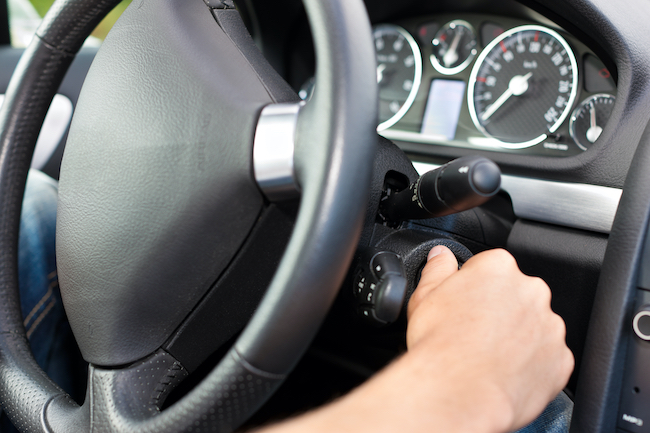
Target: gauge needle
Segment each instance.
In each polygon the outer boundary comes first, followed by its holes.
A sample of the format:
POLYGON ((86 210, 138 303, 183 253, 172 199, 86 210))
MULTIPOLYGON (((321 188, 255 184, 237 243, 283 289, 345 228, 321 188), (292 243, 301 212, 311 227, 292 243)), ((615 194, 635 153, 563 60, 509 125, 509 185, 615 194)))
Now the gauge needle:
POLYGON ((377 66, 377 83, 381 83, 381 82, 383 79, 383 72, 386 68, 386 64, 383 64, 383 63, 377 66))
POLYGON ((602 132, 602 128, 596 124, 596 111, 592 102, 589 107, 590 115, 590 126, 586 133, 586 138, 590 143, 594 143, 598 139, 602 132))
POLYGON ((461 35, 459 31, 455 35, 453 40, 450 46, 446 52, 443 56, 443 62, 448 69, 452 65, 457 61, 459 57, 457 52, 457 48, 460 41, 461 35))
POLYGON ((532 71, 523 76, 519 75, 513 77, 510 81, 507 90, 491 105, 485 110, 481 116, 481 121, 487 121, 511 96, 519 96, 525 93, 528 89, 528 81, 532 76, 532 71))

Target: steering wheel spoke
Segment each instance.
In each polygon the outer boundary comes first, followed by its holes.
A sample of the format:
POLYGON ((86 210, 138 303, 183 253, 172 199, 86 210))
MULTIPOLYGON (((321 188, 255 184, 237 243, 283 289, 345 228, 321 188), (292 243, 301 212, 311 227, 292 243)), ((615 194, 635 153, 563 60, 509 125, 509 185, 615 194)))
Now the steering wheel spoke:
POLYGON ((304 103, 285 103, 283 104, 274 104, 264 107, 261 113, 256 128, 253 155, 254 172, 256 181, 266 198, 272 201, 280 201, 292 199, 299 196, 300 188, 297 182, 294 165, 295 141, 296 129, 300 111, 304 103))

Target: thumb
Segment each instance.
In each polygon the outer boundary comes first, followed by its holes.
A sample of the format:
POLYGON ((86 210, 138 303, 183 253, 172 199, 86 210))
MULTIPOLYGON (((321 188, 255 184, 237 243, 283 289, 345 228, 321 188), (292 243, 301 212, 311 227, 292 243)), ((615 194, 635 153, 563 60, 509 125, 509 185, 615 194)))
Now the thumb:
POLYGON ((413 312, 426 296, 434 290, 446 279, 458 271, 458 263, 453 253, 446 247, 439 245, 432 248, 428 255, 426 264, 421 273, 421 277, 417 287, 410 299, 407 312, 407 316, 410 318, 413 312))

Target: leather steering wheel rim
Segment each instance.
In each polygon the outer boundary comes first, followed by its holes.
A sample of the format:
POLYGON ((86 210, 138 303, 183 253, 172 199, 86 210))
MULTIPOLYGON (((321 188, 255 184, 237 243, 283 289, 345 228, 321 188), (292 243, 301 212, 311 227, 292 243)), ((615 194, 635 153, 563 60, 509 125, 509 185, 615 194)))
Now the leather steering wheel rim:
MULTIPOLYGON (((304 1, 312 28, 317 54, 317 91, 298 122, 298 136, 313 128, 323 133, 321 138, 296 143, 296 173, 302 192, 301 204, 294 231, 274 279, 254 316, 227 355, 202 383, 181 400, 160 413, 135 398, 121 398, 123 391, 134 391, 131 373, 121 374, 121 369, 91 369, 86 403, 80 408, 39 369, 31 354, 20 315, 17 279, 17 243, 21 201, 31 157, 38 133, 48 107, 67 69, 86 37, 118 1, 61 0, 52 7, 22 59, 11 82, 1 111, 0 200, 3 210, 0 220, 0 299, 3 311, 0 320, 0 399, 11 420, 21 431, 80 431, 92 429, 96 431, 230 431, 242 423, 270 396, 306 349, 335 296, 358 241, 367 197, 376 137, 375 133, 377 97, 371 31, 363 3, 356 0, 304 1), (292 298, 310 299, 309 318, 292 298), (312 282, 310 291, 305 295, 305 282, 312 282), (286 326, 295 317, 301 325, 286 326)), ((171 373, 179 368, 165 353, 156 352, 147 359, 129 367, 132 374, 141 375, 162 362, 171 373)), ((230 1, 222 1, 216 7, 233 7, 230 1)), ((178 378, 170 377, 165 384, 173 383, 178 378)))

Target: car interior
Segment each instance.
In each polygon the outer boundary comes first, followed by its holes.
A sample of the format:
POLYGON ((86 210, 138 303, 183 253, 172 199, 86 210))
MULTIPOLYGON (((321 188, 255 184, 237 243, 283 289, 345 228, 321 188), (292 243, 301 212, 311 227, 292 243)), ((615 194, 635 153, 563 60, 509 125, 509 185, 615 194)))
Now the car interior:
POLYGON ((57 0, 27 49, 12 44, 10 7, 0 0, 0 141, 0 249, 0 296, 5 300, 0 325, 0 404, 21 431, 194 431, 230 431, 255 427, 318 407, 363 383, 405 351, 406 305, 431 247, 449 246, 461 265, 474 254, 493 248, 507 248, 525 274, 542 277, 552 289, 552 309, 564 319, 576 366, 565 391, 575 404, 570 432, 650 432, 650 381, 644 372, 650 364, 650 270, 645 236, 650 212, 650 134, 650 46, 645 43, 650 5, 641 0, 400 0, 276 0, 133 0, 101 45, 82 42, 118 1, 57 0), (86 367, 78 373, 83 386, 71 397, 59 390, 31 359, 16 304, 16 229, 24 183, 30 165, 60 181, 57 227, 57 263, 64 305, 86 367))

